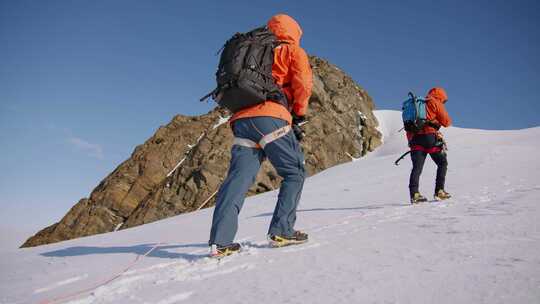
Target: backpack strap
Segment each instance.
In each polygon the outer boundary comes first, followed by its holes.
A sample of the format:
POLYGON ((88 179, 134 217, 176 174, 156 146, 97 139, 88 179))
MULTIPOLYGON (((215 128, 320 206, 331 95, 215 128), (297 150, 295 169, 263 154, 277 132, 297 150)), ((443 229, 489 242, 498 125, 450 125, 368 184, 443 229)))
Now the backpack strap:
POLYGON ((217 93, 220 90, 217 88, 213 90, 209 93, 208 94, 201 98, 200 99, 199 101, 202 102, 206 100, 211 97, 215 97, 217 93))
POLYGON ((250 148, 257 149, 264 149, 265 146, 270 143, 286 135, 291 131, 291 125, 287 125, 282 127, 262 137, 260 141, 257 143, 249 139, 237 137, 234 138, 233 145, 237 145, 250 148))

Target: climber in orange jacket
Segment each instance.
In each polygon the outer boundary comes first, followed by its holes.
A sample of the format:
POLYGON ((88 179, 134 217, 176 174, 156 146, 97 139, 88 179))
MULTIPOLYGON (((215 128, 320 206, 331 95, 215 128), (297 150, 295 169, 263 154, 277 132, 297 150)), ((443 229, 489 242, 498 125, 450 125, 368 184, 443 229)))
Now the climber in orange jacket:
POLYGON ((407 136, 411 152, 411 158, 413 165, 410 176, 409 187, 411 203, 416 203, 428 200, 419 193, 419 180, 427 154, 428 153, 437 166, 437 172, 434 198, 437 200, 443 200, 452 197, 449 193, 445 191, 445 180, 448 162, 447 163, 446 146, 441 133, 439 131, 440 127, 449 127, 452 121, 445 107, 448 97, 444 89, 437 87, 431 89, 426 97, 426 115, 427 121, 422 130, 416 133, 407 132, 407 136))
POLYGON ((267 24, 269 29, 282 43, 274 49, 274 59, 272 67, 272 75, 275 81, 282 89, 287 98, 288 104, 269 100, 238 111, 231 118, 231 125, 235 138, 231 153, 231 161, 227 177, 219 189, 211 227, 209 243, 212 256, 225 256, 240 250, 240 245, 233 242, 238 228, 238 216, 249 188, 253 183, 264 159, 268 159, 282 178, 278 199, 268 231, 268 237, 272 246, 283 246, 307 242, 308 234, 294 229, 297 208, 305 179, 304 156, 299 143, 303 136, 299 125, 305 118, 312 87, 312 73, 307 54, 300 46, 301 28, 294 19, 282 14, 272 17, 267 24))
POLYGON ((281 87, 289 102, 289 109, 276 102, 269 101, 241 110, 233 115, 231 122, 243 118, 264 116, 278 118, 292 124, 293 116, 297 119, 302 119, 306 115, 309 97, 311 96, 312 82, 312 72, 306 52, 300 46, 300 39, 303 33, 301 28, 295 20, 289 16, 282 14, 273 17, 268 21, 267 26, 280 41, 284 42, 275 49, 274 58, 274 62, 272 68, 272 75, 276 83, 281 87))
MULTIPOLYGON (((445 108, 445 104, 448 99, 446 91, 442 88, 437 87, 431 89, 426 97, 427 104, 426 105, 426 115, 427 120, 431 123, 424 126, 423 130, 419 131, 416 135, 425 134, 434 134, 438 133, 438 129, 433 126, 438 126, 449 127, 452 123, 451 119, 445 108)), ((407 136, 410 141, 415 134, 411 132, 407 132, 407 136)))

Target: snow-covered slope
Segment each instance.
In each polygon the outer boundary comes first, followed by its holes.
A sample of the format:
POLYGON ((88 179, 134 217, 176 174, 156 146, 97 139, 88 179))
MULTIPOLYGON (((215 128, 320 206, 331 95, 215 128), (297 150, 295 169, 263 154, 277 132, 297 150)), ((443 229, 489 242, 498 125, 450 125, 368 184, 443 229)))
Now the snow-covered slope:
MULTIPOLYGON (((407 184, 411 161, 404 159, 398 168, 392 163, 406 148, 404 135, 396 132, 401 128, 399 112, 377 111, 386 142, 382 147, 365 158, 327 170, 307 180, 299 210, 297 227, 310 233, 310 242, 301 246, 272 249, 266 247, 265 234, 278 192, 270 192, 248 199, 241 214, 238 238, 245 246, 243 253, 220 260, 205 258, 212 208, 127 230, 28 249, 0 252, 0 303, 54 303, 53 299, 80 293, 61 302, 85 303, 424 303, 540 303, 540 167, 538 160, 540 128, 512 131, 490 131, 450 128, 445 133, 450 148, 447 190, 455 195, 450 201, 409 206, 407 184), (127 268, 126 272, 114 280, 102 285, 127 268), (98 285, 102 286, 87 292, 80 292, 98 285)), ((433 191, 434 165, 428 160, 421 181, 421 191, 429 196, 433 191)))

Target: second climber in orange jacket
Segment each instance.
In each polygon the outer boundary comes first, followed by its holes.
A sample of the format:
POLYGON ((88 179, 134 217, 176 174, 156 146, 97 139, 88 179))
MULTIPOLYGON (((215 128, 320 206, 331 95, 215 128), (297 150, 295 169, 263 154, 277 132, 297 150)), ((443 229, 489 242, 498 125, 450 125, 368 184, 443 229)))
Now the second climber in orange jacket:
POLYGON ((428 200, 419 192, 419 181, 423 168, 426 157, 428 153, 437 166, 437 170, 434 197, 437 200, 449 199, 452 195, 445 191, 445 180, 448 164, 446 152, 446 145, 439 131, 440 127, 449 127, 452 121, 446 109, 445 104, 448 100, 447 94, 443 88, 436 87, 431 89, 426 97, 426 114, 427 122, 422 129, 418 133, 407 132, 407 136, 411 152, 411 158, 413 165, 410 176, 409 183, 409 188, 411 203, 423 202, 428 200))
POLYGON ((304 158, 299 142, 303 134, 297 126, 305 118, 312 87, 312 72, 307 55, 300 45, 302 30, 296 21, 289 16, 281 14, 273 17, 267 23, 268 29, 283 43, 275 48, 272 75, 275 81, 282 89, 287 98, 287 104, 270 100, 238 111, 231 117, 231 125, 235 138, 231 153, 231 161, 227 176, 218 192, 212 223, 209 242, 214 256, 227 255, 240 249, 240 245, 233 242, 238 228, 238 216, 244 202, 246 193, 255 180, 263 160, 267 158, 283 179, 281 185, 277 201, 268 232, 268 237, 273 245, 280 246, 305 242, 309 239, 307 234, 294 229, 296 218, 296 211, 301 195, 305 177, 304 158))

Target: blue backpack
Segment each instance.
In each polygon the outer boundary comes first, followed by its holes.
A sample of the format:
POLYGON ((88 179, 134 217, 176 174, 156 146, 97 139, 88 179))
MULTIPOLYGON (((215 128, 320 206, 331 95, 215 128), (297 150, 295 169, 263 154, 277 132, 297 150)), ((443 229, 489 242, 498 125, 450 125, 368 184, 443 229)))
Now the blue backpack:
POLYGON ((409 98, 403 102, 402 109, 402 117, 404 125, 404 129, 409 132, 416 133, 422 130, 427 121, 426 112, 426 100, 422 98, 417 97, 411 92, 409 92, 409 98))

